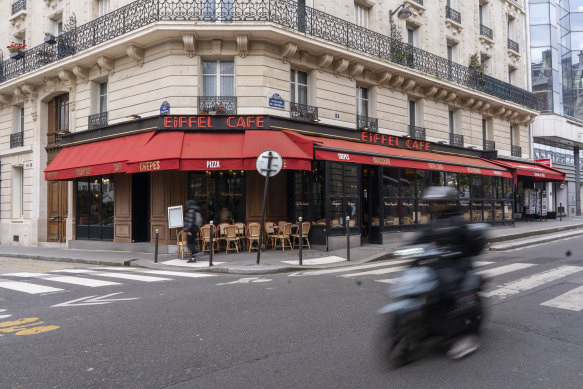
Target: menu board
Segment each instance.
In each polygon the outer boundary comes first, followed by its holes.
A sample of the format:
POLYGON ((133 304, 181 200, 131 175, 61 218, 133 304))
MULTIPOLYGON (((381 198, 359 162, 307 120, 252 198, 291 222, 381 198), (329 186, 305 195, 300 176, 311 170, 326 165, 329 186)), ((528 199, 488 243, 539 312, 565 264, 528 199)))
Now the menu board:
POLYGON ((180 206, 176 206, 168 207, 168 220, 169 228, 179 228, 183 227, 183 209, 182 205, 178 205, 180 206))

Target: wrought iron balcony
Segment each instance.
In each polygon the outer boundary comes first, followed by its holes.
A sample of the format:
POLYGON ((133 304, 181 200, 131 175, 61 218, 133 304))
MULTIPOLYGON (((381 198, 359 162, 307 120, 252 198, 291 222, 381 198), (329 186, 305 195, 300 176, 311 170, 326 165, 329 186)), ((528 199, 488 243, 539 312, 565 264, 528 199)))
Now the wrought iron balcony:
POLYGON ((495 142, 493 141, 488 140, 484 140, 484 144, 483 147, 484 151, 495 151, 495 142))
MULTIPOLYGON (((62 34, 57 39, 56 46, 46 43, 27 49, 23 59, 18 61, 6 60, 0 64, 0 82, 4 82, 35 70, 53 62, 88 49, 154 23, 178 21, 229 23, 269 22, 289 30, 301 32, 303 36, 313 37, 337 44, 388 62, 397 62, 402 65, 439 78, 495 96, 536 110, 537 104, 533 93, 491 77, 485 77, 484 82, 477 83, 473 81, 468 67, 450 62, 444 58, 392 39, 390 37, 362 27, 313 8, 302 5, 299 13, 298 3, 291 0, 218 0, 214 1, 202 0, 136 0, 101 17, 78 27, 73 16, 62 34), (395 56, 395 52, 406 52, 406 61, 400 56, 395 56), (51 53, 47 49, 57 46, 51 53)), ((446 9, 446 17, 461 22, 461 13, 451 9, 446 9)))
POLYGON ((508 39, 508 49, 515 51, 515 52, 519 53, 519 44, 516 42, 510 39, 508 39))
POLYGON ((421 5, 423 5, 423 0, 412 0, 415 2, 421 5))
POLYGON ((426 140, 426 132, 425 128, 411 125, 409 125, 408 128, 408 133, 411 138, 419 140, 426 140))
POLYGON ((450 133, 450 145, 458 147, 463 147, 464 145, 464 139, 463 135, 456 134, 450 133))
POLYGON ((22 11, 26 10, 26 0, 18 0, 13 3, 12 4, 12 11, 11 15, 14 15, 19 12, 22 11))
POLYGON ((92 115, 91 114, 88 118, 88 129, 91 130, 106 127, 108 124, 108 112, 101 112, 103 113, 99 113, 92 115))
POLYGON ((10 136, 10 148, 22 147, 23 145, 24 132, 20 131, 21 132, 11 133, 10 136))
POLYGON ((521 148, 520 146, 516 146, 512 145, 511 148, 511 156, 516 157, 522 157, 522 153, 521 148))
POLYGON ((200 96, 198 99, 198 106, 199 114, 224 115, 233 115, 237 114, 237 97, 233 96, 200 96))
POLYGON ((447 6, 445 8, 446 14, 446 18, 452 20, 457 23, 460 24, 461 24, 461 13, 447 6))
POLYGON ((363 131, 362 130, 373 132, 378 132, 378 120, 379 119, 366 116, 358 115, 356 117, 356 124, 357 130, 363 131))
POLYGON ((493 30, 488 27, 484 25, 480 24, 480 35, 484 36, 490 39, 493 39, 493 30))
POLYGON ((292 119, 311 122, 315 122, 319 121, 318 116, 318 109, 317 107, 301 104, 290 102, 290 116, 292 119))

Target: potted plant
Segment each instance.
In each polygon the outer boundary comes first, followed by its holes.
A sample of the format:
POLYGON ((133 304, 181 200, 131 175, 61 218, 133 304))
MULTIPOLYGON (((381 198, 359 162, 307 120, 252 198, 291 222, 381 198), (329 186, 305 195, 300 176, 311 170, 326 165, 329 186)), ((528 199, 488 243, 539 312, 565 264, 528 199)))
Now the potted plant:
POLYGON ((478 54, 474 54, 470 57, 470 61, 468 66, 470 73, 470 80, 480 86, 484 85, 486 81, 486 69, 487 69, 485 64, 480 62, 478 54))
POLYGON ((10 58, 15 59, 20 59, 24 57, 24 51, 26 47, 26 45, 20 43, 12 42, 11 43, 11 44, 7 46, 8 51, 9 50, 10 54, 10 58))
POLYGON ((45 32, 45 35, 44 42, 50 44, 55 44, 56 42, 56 38, 53 34, 49 32, 45 32))

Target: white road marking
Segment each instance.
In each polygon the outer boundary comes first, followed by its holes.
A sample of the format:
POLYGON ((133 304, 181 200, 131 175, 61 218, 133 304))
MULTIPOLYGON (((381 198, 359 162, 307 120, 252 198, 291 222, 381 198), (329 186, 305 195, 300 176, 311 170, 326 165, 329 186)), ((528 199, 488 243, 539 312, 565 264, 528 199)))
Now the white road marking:
POLYGON ((49 272, 61 272, 77 274, 93 273, 97 272, 95 270, 81 269, 62 269, 60 270, 52 270, 49 272))
MULTIPOLYGON (((304 259, 302 262, 303 265, 310 265, 325 264, 341 262, 347 262, 346 258, 344 258, 336 256, 328 256, 326 257, 315 258, 309 259, 304 259)), ((298 260, 286 261, 281 261, 281 262, 289 264, 298 265, 299 263, 299 258, 298 260)))
POLYGON ((519 270, 534 266, 534 264, 522 263, 515 263, 490 269, 488 269, 478 272, 478 274, 482 275, 486 278, 494 277, 500 275, 519 270))
POLYGON ((3 288, 23 292, 31 294, 38 294, 56 292, 63 291, 63 289, 46 286, 34 284, 26 282, 16 281, 0 281, 0 288, 3 288))
POLYGON ((493 263, 495 262, 487 261, 473 261, 473 265, 477 267, 478 266, 483 266, 488 265, 493 263))
POLYGON ((290 276, 307 275, 312 275, 331 274, 335 273, 346 272, 363 269, 394 265, 411 262, 412 260, 409 259, 405 260, 396 260, 388 262, 383 262, 361 265, 339 268, 330 269, 309 271, 298 273, 290 274, 290 276))
POLYGON ((583 267, 571 266, 563 266, 537 274, 508 283, 501 287, 492 291, 483 294, 484 297, 498 296, 502 299, 511 295, 517 294, 523 291, 535 288, 539 286, 556 280, 569 275, 582 271, 583 267))
POLYGON ((356 273, 352 273, 340 275, 339 277, 354 277, 363 275, 367 275, 386 274, 401 271, 407 269, 407 267, 405 266, 400 266, 398 267, 386 268, 369 271, 356 273))
POLYGON ((91 275, 125 279, 148 282, 165 281, 171 280, 173 279, 166 278, 149 276, 145 276, 134 274, 112 273, 104 272, 102 273, 94 273, 91 275))
POLYGON ((68 276, 50 276, 41 279, 59 282, 72 284, 85 286, 92 287, 96 287, 116 285, 120 285, 120 283, 108 281, 91 279, 87 278, 68 276))
POLYGON ((23 277, 25 278, 40 277, 46 274, 42 273, 33 273, 23 272, 19 272, 17 273, 13 273, 3 274, 3 276, 23 277))
POLYGON ((579 311, 583 310, 583 286, 582 286, 561 295, 555 298, 542 303, 540 305, 552 307, 569 310, 575 311, 579 311))
MULTIPOLYGON (((11 317, 13 315, 7 314, 2 314, 1 316, 0 314, 0 319, 11 317)), ((0 309, 0 313, 2 312, 6 312, 6 309, 0 309)))
POLYGON ((166 275, 171 276, 186 277, 197 278, 208 277, 212 277, 217 276, 213 274, 199 273, 191 273, 174 271, 156 270, 139 270, 140 272, 150 274, 166 275))
POLYGON ((124 292, 116 292, 118 293, 113 293, 99 297, 95 296, 88 296, 62 303, 51 306, 52 307, 82 306, 89 305, 98 305, 107 304, 112 302, 133 300, 140 299, 138 298, 121 298, 117 299, 107 298, 108 297, 116 295, 123 293, 124 292))
POLYGON ((255 283, 262 282, 266 282, 273 281, 270 279, 265 279, 257 277, 249 277, 245 278, 242 278, 238 280, 230 282, 224 283, 219 283, 215 285, 220 285, 239 284, 247 284, 252 282, 255 283))

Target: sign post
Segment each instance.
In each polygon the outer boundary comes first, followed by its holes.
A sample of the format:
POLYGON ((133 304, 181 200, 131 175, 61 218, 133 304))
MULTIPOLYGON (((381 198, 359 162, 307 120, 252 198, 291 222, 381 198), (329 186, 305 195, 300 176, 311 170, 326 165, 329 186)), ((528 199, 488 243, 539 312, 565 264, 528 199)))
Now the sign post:
POLYGON ((276 175, 281 170, 283 163, 282 157, 275 151, 268 150, 261 153, 256 160, 256 168, 260 174, 266 177, 265 184, 260 227, 260 231, 256 264, 260 264, 260 258, 262 243, 262 239, 264 228, 265 211, 268 192, 269 178, 276 175))

